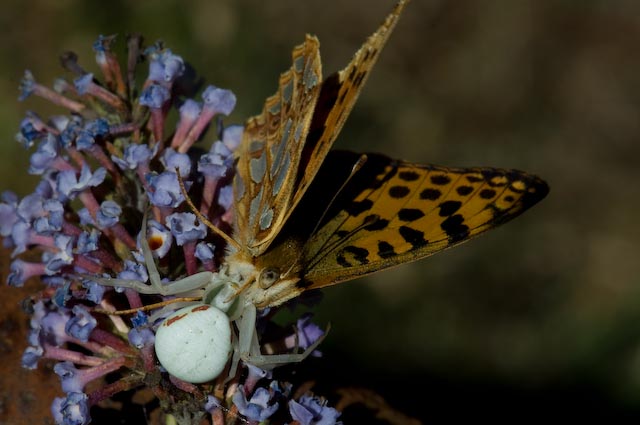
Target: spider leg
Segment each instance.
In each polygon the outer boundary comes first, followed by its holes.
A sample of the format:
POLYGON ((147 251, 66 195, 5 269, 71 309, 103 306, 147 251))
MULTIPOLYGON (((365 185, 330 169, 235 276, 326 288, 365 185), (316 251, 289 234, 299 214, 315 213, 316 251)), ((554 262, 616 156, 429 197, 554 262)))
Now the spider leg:
POLYGON ((261 349, 256 331, 256 321, 257 313, 254 304, 249 304, 244 307, 238 328, 239 334, 237 352, 240 358, 245 362, 262 368, 269 369, 286 364, 300 362, 310 355, 319 345, 323 340, 327 332, 310 346, 302 353, 276 354, 270 354, 266 355, 261 353, 261 349))
POLYGON ((146 237, 147 223, 147 213, 145 212, 142 225, 140 243, 149 278, 150 285, 138 280, 99 277, 91 275, 80 275, 86 279, 93 281, 105 286, 130 288, 141 294, 157 294, 165 296, 178 294, 205 287, 208 283, 212 281, 213 273, 205 271, 188 276, 168 284, 163 284, 146 237))

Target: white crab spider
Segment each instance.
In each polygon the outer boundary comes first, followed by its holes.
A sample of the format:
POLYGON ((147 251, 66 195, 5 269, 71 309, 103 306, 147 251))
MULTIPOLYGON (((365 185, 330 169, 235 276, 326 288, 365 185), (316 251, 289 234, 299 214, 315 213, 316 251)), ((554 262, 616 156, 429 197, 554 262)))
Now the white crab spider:
POLYGON ((171 374, 187 382, 196 383, 206 382, 219 376, 227 363, 231 352, 233 358, 228 378, 235 376, 239 360, 264 369, 270 369, 284 364, 300 362, 315 350, 323 338, 319 339, 300 354, 262 354, 256 330, 257 309, 256 298, 251 291, 241 292, 258 278, 261 287, 267 287, 279 277, 268 269, 260 271, 257 277, 255 268, 247 263, 228 262, 217 272, 200 272, 170 283, 162 283, 146 238, 146 215, 144 216, 140 242, 149 277, 150 284, 135 280, 90 277, 94 281, 103 285, 130 288, 142 294, 177 295, 200 289, 204 290, 203 302, 192 304, 177 311, 163 320, 157 331, 155 347, 157 356, 162 366, 171 374))

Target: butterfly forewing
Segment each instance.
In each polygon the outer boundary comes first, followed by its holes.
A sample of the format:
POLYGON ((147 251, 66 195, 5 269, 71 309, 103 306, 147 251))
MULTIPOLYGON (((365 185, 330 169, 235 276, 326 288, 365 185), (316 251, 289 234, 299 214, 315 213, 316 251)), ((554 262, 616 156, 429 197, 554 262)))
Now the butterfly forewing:
POLYGON ((237 153, 238 160, 235 180, 236 236, 240 245, 255 257, 264 252, 283 225, 286 213, 290 208, 294 192, 294 186, 303 146, 312 118, 322 79, 318 39, 307 35, 305 42, 295 48, 292 55, 293 63, 291 69, 281 75, 278 92, 265 102, 262 114, 248 120, 243 133, 243 139, 237 153))
MULTIPOLYGON (((369 155, 367 162, 348 183, 318 230, 306 243, 302 284, 312 288, 323 287, 392 266, 422 258, 465 241, 518 215, 542 199, 548 193, 548 187, 540 178, 520 171, 489 168, 449 168, 396 161, 381 155, 369 155)), ((329 157, 318 179, 318 185, 326 186, 337 174, 337 167, 347 168, 357 159, 357 155, 337 152, 329 157)), ((303 211, 306 205, 322 202, 319 195, 315 202, 303 202, 303 211)), ((315 182, 310 194, 318 193, 315 182)), ((302 211, 294 217, 309 216, 302 211)), ((344 170, 342 177, 349 172, 344 170)))
POLYGON ((304 148, 303 159, 304 163, 300 170, 293 206, 299 202, 314 178, 326 156, 336 139, 357 99, 364 84, 381 51, 393 30, 406 4, 404 0, 398 3, 375 33, 371 35, 344 69, 328 77, 323 83, 304 148))

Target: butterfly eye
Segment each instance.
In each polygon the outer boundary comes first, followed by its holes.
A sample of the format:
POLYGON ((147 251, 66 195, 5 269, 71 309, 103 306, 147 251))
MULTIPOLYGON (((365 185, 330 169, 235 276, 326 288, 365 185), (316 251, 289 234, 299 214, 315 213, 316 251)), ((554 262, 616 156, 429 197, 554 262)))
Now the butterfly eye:
POLYGON ((259 280, 259 284, 262 289, 267 289, 272 285, 279 279, 280 275, 279 270, 272 268, 267 268, 262 271, 259 280))

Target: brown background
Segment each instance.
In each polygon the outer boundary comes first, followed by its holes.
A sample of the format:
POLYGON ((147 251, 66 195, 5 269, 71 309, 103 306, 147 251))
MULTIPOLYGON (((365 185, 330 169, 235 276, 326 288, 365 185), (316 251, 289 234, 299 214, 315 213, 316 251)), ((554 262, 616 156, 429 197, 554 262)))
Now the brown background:
MULTIPOLYGON (((324 302, 316 308, 319 323, 332 323, 332 331, 323 346, 325 361, 318 364, 320 379, 339 385, 356 384, 374 389, 402 411, 430 422, 467 416, 495 419, 547 418, 555 410, 568 417, 640 417, 640 280, 638 206, 640 199, 639 137, 640 133, 640 1, 507 0, 414 0, 408 7, 336 146, 361 151, 376 151, 412 161, 461 166, 483 165, 521 168, 543 176, 552 186, 549 198, 517 221, 453 251, 358 282, 327 289, 324 302)), ((234 90, 240 101, 229 122, 240 122, 260 109, 262 100, 275 90, 278 73, 289 67, 291 49, 308 32, 320 36, 326 73, 339 69, 388 12, 393 2, 359 0, 273 1, 106 2, 6 0, 0 20, 0 178, 3 187, 23 195, 32 191, 35 180, 25 177, 29 156, 12 140, 23 112, 34 108, 44 116, 57 112, 38 99, 17 104, 17 85, 25 67, 42 83, 62 74, 56 57, 66 49, 77 51, 85 68, 94 70, 91 45, 98 34, 141 32, 151 41, 161 38, 212 83, 234 90)), ((23 340, 13 341, 1 354, 22 349, 23 340)), ((2 360, 0 369, 15 371, 19 365, 2 360)), ((16 415, 5 408, 4 423, 15 423, 16 415)), ((3 297, 3 302, 14 306, 15 299, 3 297)))

